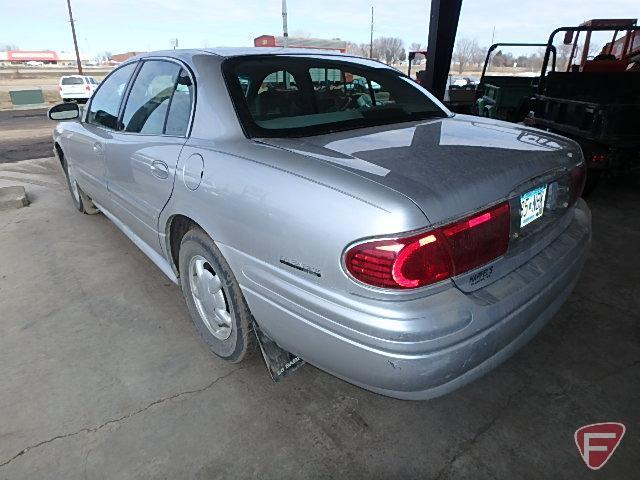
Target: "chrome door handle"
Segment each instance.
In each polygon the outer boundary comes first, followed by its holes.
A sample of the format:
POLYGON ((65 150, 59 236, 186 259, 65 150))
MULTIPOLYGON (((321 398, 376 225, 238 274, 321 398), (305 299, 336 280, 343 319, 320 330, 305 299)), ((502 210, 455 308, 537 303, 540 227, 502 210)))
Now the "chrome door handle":
POLYGON ((95 154, 102 155, 104 154, 104 148, 102 144, 98 142, 95 142, 92 147, 95 154))
POLYGON ((167 165, 163 162, 156 160, 150 164, 150 168, 153 175, 161 179, 166 179, 169 175, 169 170, 167 165))

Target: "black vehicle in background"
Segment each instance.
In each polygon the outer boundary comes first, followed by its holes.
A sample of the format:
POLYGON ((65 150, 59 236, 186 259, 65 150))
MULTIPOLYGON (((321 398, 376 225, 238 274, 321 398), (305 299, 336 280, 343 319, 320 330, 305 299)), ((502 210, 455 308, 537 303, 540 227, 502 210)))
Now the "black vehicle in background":
MULTIPOLYGON (((515 122, 522 122, 529 114, 531 110, 531 98, 535 93, 539 83, 540 75, 518 75, 502 73, 489 73, 493 52, 500 48, 508 47, 527 48, 537 47, 544 48, 547 44, 535 43, 495 43, 488 50, 480 79, 475 96, 474 113, 480 116, 515 122)), ((556 51, 552 44, 551 49, 553 69, 555 69, 556 51)))
POLYGON ((618 173, 640 168, 640 30, 635 19, 625 20, 591 20, 576 27, 562 27, 552 31, 547 44, 540 80, 532 100, 532 115, 526 122, 536 127, 559 133, 575 140, 581 145, 589 169, 585 193, 593 190, 603 172, 612 169, 618 173), (554 39, 560 32, 564 32, 563 44, 569 52, 564 72, 556 69, 554 39), (592 55, 590 42, 593 32, 611 32, 611 41, 606 43, 599 54, 592 55), (582 33, 585 40, 579 44, 582 33))

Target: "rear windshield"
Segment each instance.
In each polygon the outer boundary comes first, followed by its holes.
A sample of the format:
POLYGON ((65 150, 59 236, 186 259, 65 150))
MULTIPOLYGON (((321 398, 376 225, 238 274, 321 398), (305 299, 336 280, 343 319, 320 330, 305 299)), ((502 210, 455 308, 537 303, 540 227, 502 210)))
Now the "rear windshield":
POLYGON ((61 81, 62 86, 63 85, 74 85, 83 84, 84 82, 82 77, 63 77, 61 81))
POLYGON ((340 130, 446 116, 446 112, 441 108, 413 81, 393 69, 370 62, 372 66, 323 58, 272 56, 254 57, 244 57, 228 60, 223 65, 226 82, 238 114, 246 132, 252 137, 297 136, 320 134, 340 130))

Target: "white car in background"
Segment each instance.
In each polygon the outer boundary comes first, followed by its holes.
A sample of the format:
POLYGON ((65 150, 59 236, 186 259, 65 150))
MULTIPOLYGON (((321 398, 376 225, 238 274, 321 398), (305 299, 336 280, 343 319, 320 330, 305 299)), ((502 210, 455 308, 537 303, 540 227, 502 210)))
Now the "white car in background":
POLYGON ((73 75, 68 76, 62 76, 60 80, 58 90, 63 101, 76 101, 83 103, 89 99, 99 84, 99 83, 93 76, 73 75))

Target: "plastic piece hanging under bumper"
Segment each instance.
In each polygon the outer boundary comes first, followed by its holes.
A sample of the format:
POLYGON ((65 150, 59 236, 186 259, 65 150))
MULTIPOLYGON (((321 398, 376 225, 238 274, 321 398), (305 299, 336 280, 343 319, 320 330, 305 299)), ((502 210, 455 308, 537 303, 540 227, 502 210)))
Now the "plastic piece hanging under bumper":
POLYGON ((254 321, 253 326, 260 349, 271 377, 275 383, 293 374, 299 368, 306 363, 305 361, 280 347, 270 338, 266 335, 254 321))

